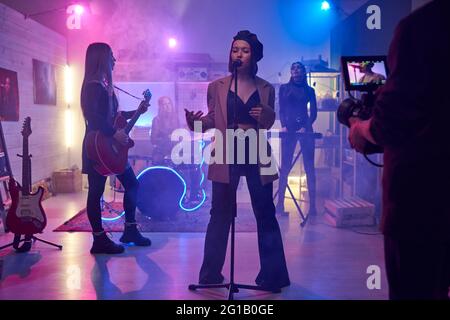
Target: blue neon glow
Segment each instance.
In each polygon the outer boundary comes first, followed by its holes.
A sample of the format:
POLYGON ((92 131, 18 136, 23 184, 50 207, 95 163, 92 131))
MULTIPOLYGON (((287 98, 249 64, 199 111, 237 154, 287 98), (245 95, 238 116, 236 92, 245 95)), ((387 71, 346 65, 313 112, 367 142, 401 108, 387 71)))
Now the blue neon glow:
POLYGON ((183 185, 183 192, 180 198, 179 202, 179 206, 182 210, 190 212, 196 210, 202 206, 206 199, 206 194, 204 189, 202 189, 203 198, 200 203, 196 206, 192 208, 188 208, 184 207, 183 203, 182 203, 185 196, 186 195, 187 187, 186 183, 182 176, 176 171, 172 168, 164 166, 153 166, 145 169, 137 176, 137 180, 138 179, 145 173, 150 170, 154 170, 158 169, 167 170, 175 174, 181 181, 183 185))
MULTIPOLYGON (((204 181, 204 174, 202 168, 203 165, 205 160, 203 156, 203 155, 202 151, 206 144, 202 139, 199 143, 200 154, 202 154, 202 159, 200 164, 199 167, 200 172, 201 172, 200 186, 201 188, 204 181)), ((205 194, 205 192, 203 188, 202 189, 202 193, 205 194)), ((206 195, 203 197, 206 198, 206 195)), ((203 201, 204 203, 204 200, 203 201)))
POLYGON ((125 211, 121 211, 123 212, 119 215, 115 217, 109 218, 102 217, 101 219, 104 221, 114 221, 121 218, 125 213, 125 211))
POLYGON ((183 185, 183 192, 180 198, 179 203, 179 207, 183 210, 189 212, 195 211, 201 207, 204 203, 206 199, 206 192, 202 186, 205 179, 202 167, 205 161, 202 151, 206 144, 203 140, 199 140, 199 147, 202 157, 201 161, 199 165, 199 169, 201 173, 200 185, 202 193, 202 199, 199 204, 192 208, 188 208, 184 207, 183 203, 183 199, 185 198, 187 189, 187 185, 184 179, 177 171, 172 168, 165 166, 155 166, 149 167, 140 172, 136 179, 138 179, 146 172, 150 170, 159 169, 167 170, 175 174, 181 181, 183 185))
MULTIPOLYGON (((199 165, 199 169, 201 173, 200 185, 202 192, 202 199, 199 204, 192 208, 188 208, 184 207, 183 202, 184 197, 186 196, 187 186, 186 182, 180 174, 172 168, 164 166, 154 166, 147 168, 138 174, 137 179, 146 172, 150 170, 156 169, 160 169, 167 170, 172 172, 180 179, 183 184, 183 193, 179 201, 179 207, 183 210, 189 212, 195 211, 201 207, 204 203, 206 199, 206 192, 202 186, 205 179, 205 176, 203 172, 202 167, 205 161, 203 154, 202 159, 199 165)), ((116 217, 108 218, 102 217, 101 219, 104 221, 114 221, 121 218, 125 213, 123 210, 122 213, 116 217)), ((201 154, 202 154, 202 150, 206 144, 203 140, 199 140, 199 147, 201 154)))
POLYGON ((326 11, 328 11, 330 8, 331 7, 329 2, 327 1, 323 1, 321 4, 321 10, 326 11))

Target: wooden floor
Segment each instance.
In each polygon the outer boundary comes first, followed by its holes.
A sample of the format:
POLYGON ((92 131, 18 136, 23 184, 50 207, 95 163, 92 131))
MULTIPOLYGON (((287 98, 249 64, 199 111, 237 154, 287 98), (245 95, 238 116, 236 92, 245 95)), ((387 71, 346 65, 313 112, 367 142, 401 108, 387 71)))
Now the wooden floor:
MULTIPOLYGON (((74 215, 85 206, 86 192, 75 194, 58 195, 43 202, 49 221, 47 228, 41 238, 62 244, 64 248, 60 251, 42 243, 36 243, 29 253, 17 254, 10 248, 0 251, 0 299, 175 299, 226 299, 226 289, 188 291, 188 285, 196 282, 202 258, 204 233, 155 233, 147 234, 154 244, 149 248, 127 247, 126 253, 118 256, 90 255, 92 234, 84 232, 68 233, 52 232, 52 230, 74 215)), ((315 299, 387 299, 387 287, 384 265, 382 235, 368 235, 345 229, 337 229, 322 223, 320 219, 301 228, 299 216, 291 206, 289 215, 278 217, 283 236, 288 267, 292 284, 279 294, 242 290, 236 295, 236 299, 281 299, 292 300, 315 299), (367 284, 368 277, 367 268, 372 265, 381 267, 381 289, 368 289, 367 284)), ((256 233, 236 233, 236 282, 252 285, 259 269, 256 233)), ((0 235, 0 246, 12 241, 12 234, 0 235)), ((228 260, 224 269, 224 276, 229 273, 228 260)), ((114 239, 118 240, 120 233, 114 233, 114 239)))

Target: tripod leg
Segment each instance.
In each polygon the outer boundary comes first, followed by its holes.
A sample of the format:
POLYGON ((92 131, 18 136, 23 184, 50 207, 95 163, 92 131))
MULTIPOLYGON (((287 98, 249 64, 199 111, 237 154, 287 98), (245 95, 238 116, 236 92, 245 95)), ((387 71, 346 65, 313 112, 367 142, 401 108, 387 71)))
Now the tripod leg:
POLYGON ((8 247, 10 247, 14 245, 14 243, 10 243, 8 244, 1 247, 0 246, 0 250, 4 249, 8 247))
POLYGON ((50 242, 46 241, 33 236, 33 240, 35 241, 39 241, 58 248, 59 248, 61 251, 63 247, 64 246, 60 245, 50 242))
POLYGON ((188 288, 190 291, 194 291, 198 289, 209 289, 220 288, 224 288, 229 289, 229 284, 215 284, 197 285, 192 284, 188 286, 188 288))
POLYGON ((296 207, 303 221, 307 220, 306 219, 293 193, 289 185, 287 185, 287 188, 296 207))
MULTIPOLYGON (((307 217, 305 217, 289 185, 290 184, 287 184, 287 188, 296 207, 302 219, 301 225, 302 227, 305 225, 307 221, 307 217)), ((303 149, 301 145, 300 148, 300 149, 294 160, 291 165, 289 172, 290 172, 299 158, 302 153, 303 149)))
POLYGON ((233 301, 234 299, 234 291, 235 289, 233 284, 231 285, 230 286, 228 294, 228 301, 233 301))

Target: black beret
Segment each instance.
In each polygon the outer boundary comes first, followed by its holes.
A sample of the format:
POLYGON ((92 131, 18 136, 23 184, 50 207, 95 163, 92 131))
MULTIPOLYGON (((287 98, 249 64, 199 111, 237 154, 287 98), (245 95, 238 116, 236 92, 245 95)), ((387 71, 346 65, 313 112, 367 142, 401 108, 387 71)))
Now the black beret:
POLYGON ((247 30, 241 30, 243 31, 239 31, 233 39, 234 41, 238 40, 242 40, 248 42, 251 48, 252 55, 256 62, 260 61, 263 57, 263 45, 258 39, 256 35, 247 30))

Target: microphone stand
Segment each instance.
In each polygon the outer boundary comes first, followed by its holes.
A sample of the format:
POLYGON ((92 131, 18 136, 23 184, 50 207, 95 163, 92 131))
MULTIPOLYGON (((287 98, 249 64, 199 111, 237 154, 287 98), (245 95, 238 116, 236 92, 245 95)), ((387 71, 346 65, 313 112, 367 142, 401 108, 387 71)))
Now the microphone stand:
MULTIPOLYGON (((271 289, 253 285, 239 284, 234 282, 235 249, 235 221, 237 214, 237 203, 233 203, 233 216, 231 224, 231 235, 230 258, 230 282, 222 284, 198 285, 189 285, 189 290, 194 291, 197 289, 220 288, 226 288, 229 290, 228 295, 228 300, 234 300, 234 293, 239 293, 239 288, 244 289, 277 293, 281 292, 281 288, 273 288, 271 289)), ((235 91, 233 111, 233 128, 235 131, 238 127, 237 123, 238 83, 237 85, 238 75, 237 69, 240 65, 236 62, 233 66, 234 89, 235 91)), ((235 201, 230 192, 230 197, 229 201, 235 201)))

